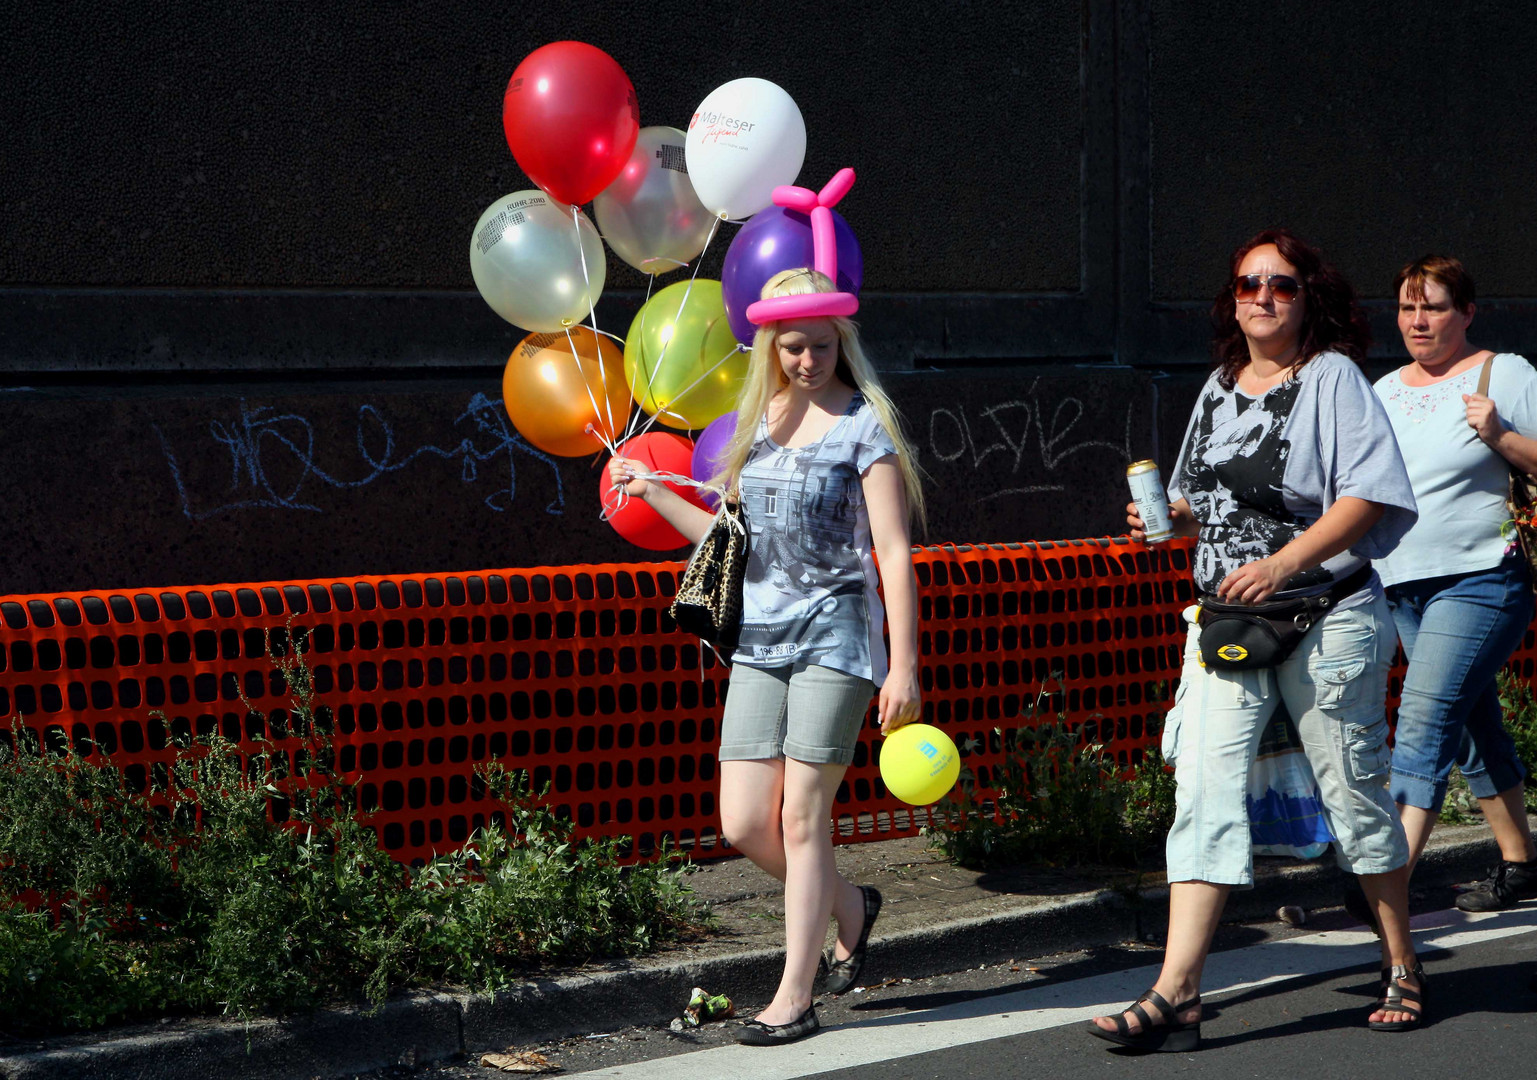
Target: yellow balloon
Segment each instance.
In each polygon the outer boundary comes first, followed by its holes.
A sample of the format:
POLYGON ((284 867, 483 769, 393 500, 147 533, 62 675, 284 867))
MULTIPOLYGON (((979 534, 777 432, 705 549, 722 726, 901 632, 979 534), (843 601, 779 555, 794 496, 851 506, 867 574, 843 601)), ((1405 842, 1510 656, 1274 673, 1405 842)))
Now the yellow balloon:
POLYGON ((627 334, 624 353, 625 375, 635 400, 647 414, 660 415, 660 423, 682 430, 700 429, 735 407, 748 364, 748 354, 739 350, 724 309, 720 282, 708 279, 676 282, 652 296, 635 317, 627 334))
POLYGON ((929 805, 941 799, 955 784, 960 770, 959 754, 954 743, 946 733, 930 724, 914 723, 900 728, 885 738, 880 750, 879 769, 887 790, 901 800, 915 806, 929 805))

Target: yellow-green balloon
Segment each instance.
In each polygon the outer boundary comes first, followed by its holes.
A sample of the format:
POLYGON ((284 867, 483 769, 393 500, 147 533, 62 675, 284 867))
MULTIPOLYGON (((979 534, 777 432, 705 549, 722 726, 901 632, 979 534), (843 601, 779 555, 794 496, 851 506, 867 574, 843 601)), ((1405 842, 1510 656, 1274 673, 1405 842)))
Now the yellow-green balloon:
POLYGON ((676 282, 653 295, 632 320, 624 347, 625 375, 637 403, 646 413, 659 416, 661 423, 680 430, 699 429, 735 407, 748 364, 749 354, 739 351, 723 306, 721 282, 708 279, 676 282))
POLYGON ((960 766, 959 755, 954 743, 946 733, 935 727, 921 723, 912 723, 896 730, 884 740, 880 750, 879 769, 888 792, 907 803, 920 806, 936 802, 952 788, 958 777, 960 766))

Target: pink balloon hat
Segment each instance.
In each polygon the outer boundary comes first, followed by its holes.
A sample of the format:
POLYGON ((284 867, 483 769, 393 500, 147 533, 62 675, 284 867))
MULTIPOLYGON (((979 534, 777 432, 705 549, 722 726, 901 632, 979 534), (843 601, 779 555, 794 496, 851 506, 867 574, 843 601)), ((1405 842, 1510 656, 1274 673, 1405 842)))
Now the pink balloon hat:
MULTIPOLYGON (((854 169, 844 168, 837 172, 819 192, 791 185, 780 185, 773 190, 772 200, 775 205, 809 214, 811 221, 815 270, 836 283, 837 277, 837 250, 832 209, 847 193, 855 180, 854 169)), ((847 292, 804 294, 761 299, 747 306, 746 317, 755 325, 791 319, 853 315, 858 310, 858 296, 847 292)))

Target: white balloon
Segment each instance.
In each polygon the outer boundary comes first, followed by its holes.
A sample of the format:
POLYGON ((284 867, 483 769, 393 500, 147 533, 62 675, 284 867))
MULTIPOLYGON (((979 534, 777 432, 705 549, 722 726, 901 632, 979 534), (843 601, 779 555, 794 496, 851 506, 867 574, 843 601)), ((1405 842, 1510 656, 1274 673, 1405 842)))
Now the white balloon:
POLYGON ((704 205, 715 214, 736 219, 746 218, 770 205, 774 187, 795 182, 805 158, 806 132, 803 118, 793 99, 778 85, 759 78, 742 78, 727 83, 712 91, 697 108, 691 120, 685 144, 687 169, 694 187, 704 205))
POLYGON ((685 161, 685 133, 672 127, 654 126, 641 128, 632 155, 617 179, 593 200, 594 215, 604 239, 625 262, 643 272, 656 276, 676 270, 700 254, 715 220, 700 201, 688 177, 685 161))
POLYGON ((603 244, 595 227, 585 214, 577 210, 574 224, 571 208, 557 203, 541 190, 518 191, 496 201, 481 215, 471 234, 470 263, 476 287, 489 306, 507 321, 534 332, 555 333, 584 320, 602 292, 607 275, 603 244))

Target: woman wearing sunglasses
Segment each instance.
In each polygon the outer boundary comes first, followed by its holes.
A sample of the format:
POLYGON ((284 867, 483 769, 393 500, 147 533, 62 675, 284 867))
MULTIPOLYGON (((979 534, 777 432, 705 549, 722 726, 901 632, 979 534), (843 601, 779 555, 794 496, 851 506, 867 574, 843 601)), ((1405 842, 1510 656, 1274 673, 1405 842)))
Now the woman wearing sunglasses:
MULTIPOLYGON (((1176 771, 1177 809, 1166 848, 1170 911, 1165 961, 1153 987, 1119 1015, 1091 1020, 1089 1033, 1117 1044, 1149 1050, 1186 1051, 1199 1046, 1201 973, 1229 890, 1253 885, 1246 780, 1262 735, 1282 702, 1300 734, 1341 866, 1360 876, 1382 927, 1382 994, 1366 1020, 1372 1029, 1398 1031, 1419 1024, 1423 982, 1408 930, 1406 837, 1384 783, 1389 761, 1384 700, 1395 636, 1383 590, 1368 561, 1389 551, 1415 520, 1414 499, 1386 415, 1359 366, 1369 342, 1367 326, 1348 283, 1310 246, 1285 230, 1269 230, 1240 246, 1231 259, 1230 280, 1213 305, 1216 366, 1201 392, 1168 486, 1175 529, 1196 539, 1193 573, 1203 603, 1190 624, 1178 696, 1165 721, 1161 750, 1176 771), (1254 636, 1256 612, 1282 633, 1254 636)), ((1143 533, 1134 503, 1127 508, 1133 538, 1143 533)))
MULTIPOLYGON (((1456 259, 1429 255, 1405 266, 1394 279, 1399 327, 1412 361, 1378 381, 1375 387, 1398 438, 1421 514, 1398 548, 1377 564, 1409 664, 1404 680, 1389 789, 1399 808, 1409 843, 1411 871, 1436 822, 1455 760, 1494 833, 1502 857, 1488 881, 1456 898, 1458 908, 1472 912, 1499 910, 1537 895, 1537 854, 1524 809, 1523 766, 1504 723, 1495 678, 1533 619, 1533 600, 1526 562, 1502 537, 1508 470, 1537 471, 1537 374, 1522 356, 1474 348, 1466 338, 1475 310, 1474 280, 1456 259)), ((1346 895, 1352 912, 1366 917, 1358 891, 1346 895)))

